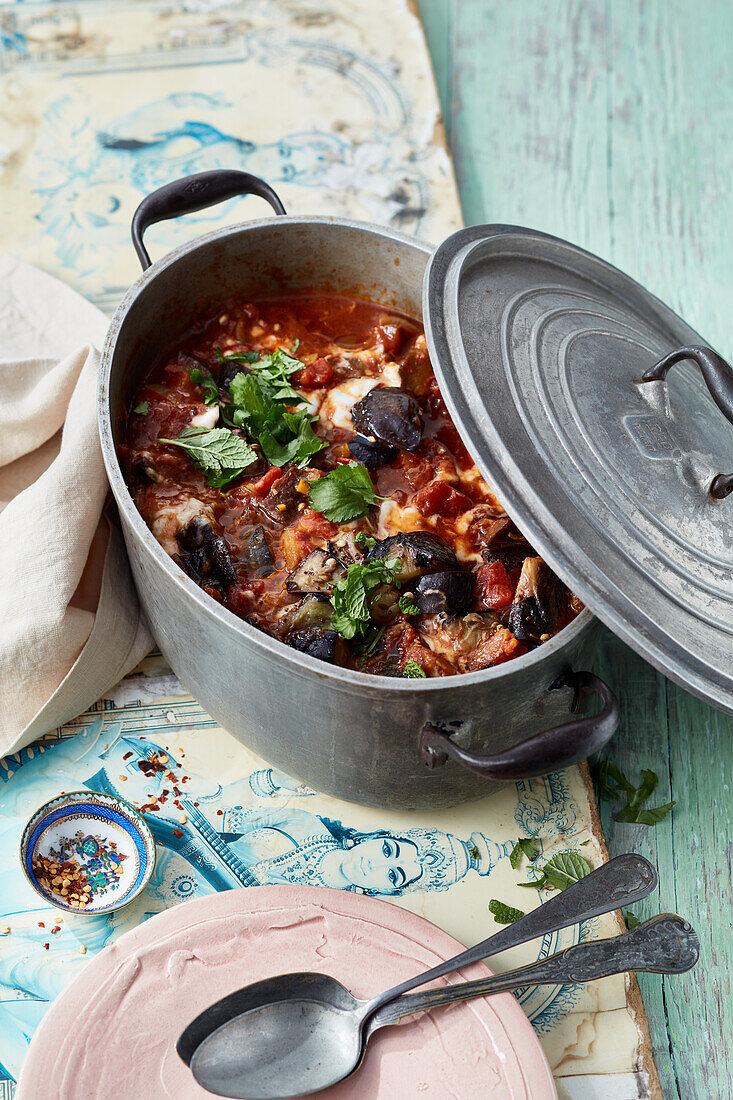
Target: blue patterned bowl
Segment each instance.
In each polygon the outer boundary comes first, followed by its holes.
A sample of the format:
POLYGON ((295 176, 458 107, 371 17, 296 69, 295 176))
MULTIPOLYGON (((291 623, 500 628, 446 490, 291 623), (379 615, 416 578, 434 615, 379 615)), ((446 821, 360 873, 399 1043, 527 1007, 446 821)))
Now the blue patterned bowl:
POLYGON ((45 899, 58 908, 97 915, 115 910, 131 901, 147 884, 155 865, 155 844, 149 828, 139 813, 122 799, 91 791, 78 791, 63 794, 46 803, 35 812, 24 829, 20 852, 23 869, 30 883, 45 899), (64 883, 65 875, 47 871, 47 860, 57 864, 71 861, 84 877, 83 887, 76 891, 64 883), (72 891, 89 898, 87 902, 71 898, 72 891), (44 870, 38 865, 44 860, 44 870))

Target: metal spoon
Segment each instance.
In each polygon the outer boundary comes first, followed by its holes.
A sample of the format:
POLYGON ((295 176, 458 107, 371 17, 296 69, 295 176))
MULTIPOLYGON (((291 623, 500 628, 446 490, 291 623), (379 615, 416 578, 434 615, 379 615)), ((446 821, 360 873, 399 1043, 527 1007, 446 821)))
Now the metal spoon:
POLYGON ((690 924, 675 914, 663 914, 620 936, 576 945, 544 959, 505 974, 403 996, 383 1006, 367 1020, 360 1042, 355 1035, 352 1014, 364 1012, 364 1003, 352 999, 338 1008, 314 1001, 285 1002, 285 1016, 280 1009, 271 1018, 272 1003, 233 1018, 202 1042, 191 1059, 191 1069, 200 1086, 218 1095, 249 1100, 270 1100, 301 1096, 328 1087, 352 1073, 363 1059, 366 1044, 377 1029, 414 1013, 478 997, 483 997, 532 985, 588 981, 631 970, 670 974, 688 971, 699 959, 699 941, 690 924))
MULTIPOLYGON (((266 1075, 265 1091, 253 1092, 253 1077, 249 1077, 246 1091, 224 1093, 230 1096, 286 1097, 316 1091, 345 1077, 360 1063, 366 1038, 364 1023, 388 1002, 420 985, 517 945, 644 898, 656 888, 658 880, 654 867, 640 855, 619 855, 511 925, 507 926, 479 944, 367 1001, 357 1001, 341 983, 331 976, 312 972, 280 975, 244 987, 206 1009, 184 1030, 177 1043, 178 1054, 190 1067, 201 1084, 214 1092, 207 1070, 193 1056, 214 1031, 219 1036, 232 1021, 245 1018, 250 1057, 255 1058, 256 1044, 261 1043, 260 1072, 266 1075), (290 1078, 282 1077, 287 1065, 290 1078)), ((222 1050, 221 1067, 229 1060, 222 1050)))

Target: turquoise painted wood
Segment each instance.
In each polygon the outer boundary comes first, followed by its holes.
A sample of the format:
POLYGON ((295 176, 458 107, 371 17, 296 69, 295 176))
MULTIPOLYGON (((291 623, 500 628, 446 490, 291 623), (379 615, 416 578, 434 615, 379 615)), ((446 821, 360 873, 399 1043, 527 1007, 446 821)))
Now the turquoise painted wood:
MULTIPOLYGON (((680 313, 729 359, 733 356, 733 289, 731 195, 733 173, 733 10, 727 0, 563 0, 420 0, 467 224, 485 221, 518 223, 569 238, 629 272, 680 313)), ((597 665, 622 696, 625 710, 612 755, 631 777, 647 766, 660 774, 659 802, 677 799, 672 817, 655 828, 614 823, 609 805, 601 809, 610 851, 639 850, 658 864, 661 881, 660 897, 637 907, 642 918, 661 908, 681 911, 699 929, 703 946, 702 964, 685 979, 642 978, 641 983, 664 1095, 671 1100, 731 1100, 733 1080, 729 1051, 733 1027, 731 910, 733 722, 667 681, 606 632, 597 665)))

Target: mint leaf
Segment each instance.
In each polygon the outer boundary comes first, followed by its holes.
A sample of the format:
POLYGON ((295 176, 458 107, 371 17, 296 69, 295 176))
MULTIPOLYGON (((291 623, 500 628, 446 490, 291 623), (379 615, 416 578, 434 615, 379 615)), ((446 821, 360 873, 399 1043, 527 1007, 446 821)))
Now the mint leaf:
POLYGON ((194 382, 202 387, 204 391, 204 403, 208 406, 215 406, 219 404, 219 396, 218 387, 213 377, 204 373, 204 371, 198 368, 193 368, 188 371, 189 375, 194 382))
POLYGON ((223 487, 240 474, 256 460, 257 456, 254 450, 237 435, 225 428, 188 427, 175 439, 160 438, 157 442, 183 448, 195 464, 205 471, 208 483, 213 487, 223 487))
POLYGON ((567 852, 552 858, 543 868, 545 881, 559 890, 563 890, 589 874, 592 868, 589 862, 577 853, 567 852))
POLYGON ((420 614, 420 610, 415 602, 413 597, 409 595, 403 595, 399 597, 398 604, 400 610, 405 614, 409 616, 412 616, 420 614))
POLYGON ((345 523, 365 515, 369 508, 375 504, 376 498, 375 489, 366 467, 356 462, 337 467, 327 475, 310 483, 309 488, 309 497, 312 507, 334 523, 345 523))
POLYGON ((149 409, 149 401, 142 401, 135 406, 132 411, 135 415, 136 414, 143 416, 147 416, 149 409))
POLYGON ((644 808, 644 804, 656 789, 659 780, 656 773, 648 769, 642 770, 640 786, 635 786, 613 762, 606 758, 593 765, 593 774, 598 790, 599 798, 610 801, 622 795, 626 795, 626 803, 614 816, 618 822, 655 825, 664 819, 670 812, 676 803, 673 801, 657 807, 644 808))
POLYGON ((640 924, 638 917, 636 917, 634 913, 627 909, 624 914, 625 919, 628 930, 632 930, 640 924))
POLYGON ((407 661, 404 670, 403 675, 408 678, 426 678, 427 674, 419 664, 414 660, 411 659, 407 661))
POLYGON ((536 854, 533 842, 528 838, 519 838, 509 857, 512 869, 516 870, 519 866, 523 853, 528 859, 532 860, 536 854))
POLYGON ((510 924, 525 916, 524 912, 520 910, 501 902, 496 899, 491 899, 488 906, 489 910, 492 914, 496 923, 503 924, 510 924))

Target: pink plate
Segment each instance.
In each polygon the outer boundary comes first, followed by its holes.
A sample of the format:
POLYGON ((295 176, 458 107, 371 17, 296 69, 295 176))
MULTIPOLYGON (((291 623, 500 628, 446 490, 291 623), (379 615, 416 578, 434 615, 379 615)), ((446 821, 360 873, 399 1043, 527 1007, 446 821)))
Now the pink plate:
MULTIPOLYGON (((313 887, 265 886, 224 892, 166 910, 125 935, 98 955, 54 1002, 34 1036, 20 1080, 17 1100, 207 1100, 211 1100, 175 1053, 175 1042, 182 1029, 207 1005, 242 986, 275 974, 298 970, 322 971, 339 978, 357 998, 366 998, 461 951, 461 944, 431 923, 390 903, 340 891, 313 887)), ((550 1068, 529 1022, 513 996, 504 994, 426 1013, 416 1021, 386 1028, 375 1035, 359 1073, 317 1096, 327 1100, 392 1100, 410 1097, 443 1100, 557 1100, 550 1068)), ((488 974, 480 963, 437 984, 488 974)))

